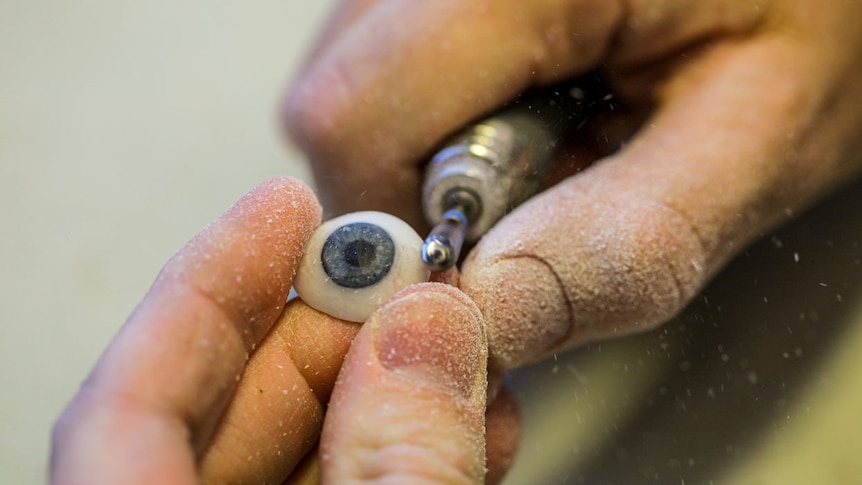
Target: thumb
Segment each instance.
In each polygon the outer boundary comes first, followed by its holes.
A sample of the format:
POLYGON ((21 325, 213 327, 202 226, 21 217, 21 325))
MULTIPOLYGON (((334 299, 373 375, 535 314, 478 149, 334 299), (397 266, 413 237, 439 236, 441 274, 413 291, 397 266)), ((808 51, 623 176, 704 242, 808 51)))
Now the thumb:
POLYGON ((487 323, 490 349, 495 365, 509 368, 572 345, 654 327, 675 315, 715 272, 752 239, 799 210, 858 166, 842 159, 853 145, 855 132, 846 127, 859 126, 858 113, 849 107, 854 103, 827 99, 822 93, 855 94, 838 91, 833 58, 799 50, 793 42, 782 43, 780 36, 766 36, 742 42, 717 45, 686 66, 661 93, 664 101, 646 129, 618 155, 600 162, 528 202, 504 219, 478 244, 465 263, 460 287, 480 306, 487 323))
POLYGON ((321 483, 482 483, 485 473, 485 449, 484 432, 487 384, 487 345, 482 317, 474 303, 456 288, 442 284, 431 283, 413 286, 402 292, 373 315, 360 331, 350 349, 335 386, 321 437, 321 483))

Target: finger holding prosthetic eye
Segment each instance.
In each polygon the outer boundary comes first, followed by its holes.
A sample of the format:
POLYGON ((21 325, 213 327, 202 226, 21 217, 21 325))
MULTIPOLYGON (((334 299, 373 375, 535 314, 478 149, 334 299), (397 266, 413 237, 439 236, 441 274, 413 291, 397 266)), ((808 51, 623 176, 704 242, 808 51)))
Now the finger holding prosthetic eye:
POLYGON ((423 263, 420 254, 423 240, 409 225, 397 217, 379 212, 366 211, 348 214, 329 220, 316 229, 308 242, 294 281, 294 290, 310 307, 348 321, 363 322, 398 291, 412 284, 428 281, 430 273, 423 263))

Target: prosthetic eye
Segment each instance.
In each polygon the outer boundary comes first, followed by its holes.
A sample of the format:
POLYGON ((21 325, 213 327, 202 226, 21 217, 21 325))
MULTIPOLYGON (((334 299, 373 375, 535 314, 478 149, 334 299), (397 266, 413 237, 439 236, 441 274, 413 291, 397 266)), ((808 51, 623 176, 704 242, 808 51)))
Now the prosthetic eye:
POLYGON ((409 225, 394 216, 379 212, 368 211, 344 215, 323 223, 312 235, 307 245, 294 281, 294 290, 309 306, 341 319, 363 323, 373 312, 398 291, 411 284, 428 281, 430 273, 423 263, 420 253, 423 241, 409 225))

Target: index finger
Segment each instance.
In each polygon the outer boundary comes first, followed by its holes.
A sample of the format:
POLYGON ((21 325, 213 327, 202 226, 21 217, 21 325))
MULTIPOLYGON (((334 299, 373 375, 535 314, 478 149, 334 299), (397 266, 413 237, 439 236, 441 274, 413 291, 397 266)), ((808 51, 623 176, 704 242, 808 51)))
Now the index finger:
POLYGON ((169 261, 148 293, 104 355, 55 429, 52 476, 61 483, 128 483, 147 482, 194 483, 196 454, 205 446, 233 392, 250 353, 263 338, 282 311, 305 243, 320 220, 321 210, 309 188, 297 180, 278 177, 257 187, 195 238, 169 261))
POLYGON ((294 87, 285 106, 285 120, 290 133, 314 161, 313 168, 326 207, 337 212, 363 209, 393 212, 416 227, 423 223, 418 202, 419 161, 452 130, 500 105, 533 84, 549 83, 587 69, 599 60, 608 47, 616 23, 622 15, 621 2, 580 1, 563 4, 557 0, 520 1, 516 0, 466 2, 453 0, 429 2, 407 1, 380 1, 328 43, 294 87))

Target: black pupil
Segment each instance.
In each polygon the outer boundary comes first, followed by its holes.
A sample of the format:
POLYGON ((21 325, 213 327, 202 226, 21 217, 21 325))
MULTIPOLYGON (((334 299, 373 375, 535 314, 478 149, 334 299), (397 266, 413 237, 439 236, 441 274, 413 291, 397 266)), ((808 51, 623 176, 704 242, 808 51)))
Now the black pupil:
POLYGON ((345 262, 353 267, 362 268, 368 266, 374 258, 376 251, 374 245, 364 240, 363 240, 349 242, 343 252, 343 257, 345 262))
POLYGON ((383 281, 389 273, 395 258, 395 245, 390 235, 381 227, 371 223, 356 222, 344 225, 334 230, 324 243, 321 253, 321 260, 323 268, 330 280, 339 286, 356 289, 368 287, 383 281))

